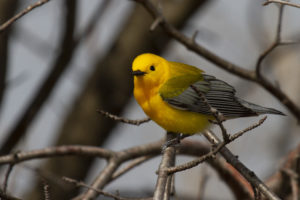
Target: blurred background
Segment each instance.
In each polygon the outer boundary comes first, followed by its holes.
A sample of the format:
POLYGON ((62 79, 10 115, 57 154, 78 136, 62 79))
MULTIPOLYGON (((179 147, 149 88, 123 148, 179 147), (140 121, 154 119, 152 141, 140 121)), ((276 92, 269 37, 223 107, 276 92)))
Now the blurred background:
MULTIPOLYGON (((131 119, 142 119, 145 115, 132 96, 133 82, 130 74, 131 63, 135 56, 147 52, 158 54, 170 60, 194 65, 234 86, 238 96, 257 104, 275 108, 284 112, 287 116, 269 116, 263 125, 230 144, 229 148, 252 170, 264 181, 279 168, 283 157, 300 143, 299 128, 296 120, 276 98, 256 84, 237 77, 217 67, 184 47, 158 28, 152 32, 148 31, 153 19, 145 9, 134 1, 114 0, 54 0, 34 10, 16 22, 0 36, 0 148, 2 155, 19 150, 24 151, 65 144, 79 144, 99 146, 114 150, 118 150, 159 140, 164 136, 164 130, 151 121, 138 127, 117 123, 98 114, 95 110, 100 109, 131 119)), ((278 14, 278 5, 262 6, 263 0, 246 0, 242 1, 228 0, 162 0, 156 3, 169 21, 190 38, 198 30, 196 41, 221 57, 247 69, 254 69, 259 56, 274 40, 278 14)), ((75 189, 62 182, 60 178, 65 176, 90 183, 103 167, 102 161, 85 158, 64 157, 62 158, 30 161, 16 166, 11 175, 8 187, 9 193, 27 199, 43 199, 42 182, 46 180, 50 186, 52 199, 68 199, 73 196, 75 189)), ((300 66, 299 45, 280 47, 270 54, 263 64, 263 73, 287 94, 300 107, 300 66)), ((178 173, 176 177, 176 192, 179 199, 197 199, 201 176, 206 173, 207 179, 204 199, 233 199, 232 195, 226 186, 208 165, 203 164, 190 170, 178 173)), ((109 185, 105 190, 113 192, 118 191, 125 196, 150 196, 155 186, 156 173, 161 158, 154 158, 109 185)), ((282 38, 286 40, 299 40, 300 25, 298 21, 300 17, 300 9, 285 7, 283 17, 282 38)), ((0 24, 36 1, 0 0, 0 24)), ((234 133, 253 124, 259 118, 247 118, 224 122, 228 132, 234 133)), ((179 157, 176 163, 182 163, 192 159, 187 157, 179 157)), ((5 170, 1 169, 0 183, 3 183, 5 170)), ((192 136, 196 140, 205 140, 200 135, 192 136)))

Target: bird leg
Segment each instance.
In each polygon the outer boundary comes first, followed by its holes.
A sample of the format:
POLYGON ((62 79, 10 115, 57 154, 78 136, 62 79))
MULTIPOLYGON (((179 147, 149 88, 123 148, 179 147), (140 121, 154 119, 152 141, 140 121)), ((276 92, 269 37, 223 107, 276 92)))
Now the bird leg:
POLYGON ((191 136, 187 134, 178 133, 180 134, 177 133, 173 133, 177 135, 177 137, 170 140, 168 140, 164 143, 162 147, 162 151, 163 151, 168 147, 172 146, 176 146, 180 144, 181 140, 183 140, 185 138, 191 136))
MULTIPOLYGON (((213 120, 209 119, 208 121, 213 124, 217 125, 220 124, 216 121, 218 120, 213 120)), ((226 120, 227 119, 222 119, 221 122, 225 122, 226 120)))

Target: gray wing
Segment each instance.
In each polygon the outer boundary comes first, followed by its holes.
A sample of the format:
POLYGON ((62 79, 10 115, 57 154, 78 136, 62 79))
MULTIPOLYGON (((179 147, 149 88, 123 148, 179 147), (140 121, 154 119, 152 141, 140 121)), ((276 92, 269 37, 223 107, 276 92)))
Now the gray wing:
MULTIPOLYGON (((198 89, 204 95, 211 107, 215 108, 225 116, 225 118, 230 118, 252 116, 257 115, 257 113, 250 109, 242 105, 237 97, 235 97, 235 89, 224 81, 219 80, 212 76, 208 75, 203 75, 204 81, 199 81, 193 84, 192 85, 198 89)), ((167 102, 171 106, 181 110, 185 110, 205 114, 211 115, 211 113, 207 103, 203 102, 203 100, 196 92, 193 88, 189 87, 179 95, 171 98, 163 98, 163 100, 167 102)))

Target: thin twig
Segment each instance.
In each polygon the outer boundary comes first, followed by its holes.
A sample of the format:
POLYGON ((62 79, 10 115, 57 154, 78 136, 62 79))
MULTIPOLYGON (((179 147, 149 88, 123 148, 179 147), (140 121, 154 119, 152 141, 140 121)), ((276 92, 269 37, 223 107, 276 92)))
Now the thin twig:
POLYGON ((154 157, 152 156, 142 156, 144 157, 140 157, 130 162, 127 166, 122 169, 115 172, 112 176, 111 181, 112 181, 118 178, 129 171, 130 170, 139 165, 152 158, 154 157))
MULTIPOLYGON (((68 186, 66 186, 65 182, 61 180, 61 176, 52 172, 48 170, 44 170, 38 167, 35 167, 29 164, 25 163, 16 164, 17 167, 27 170, 35 175, 44 185, 45 188, 45 184, 51 185, 55 185, 55 187, 60 188, 65 191, 68 189, 68 186)), ((50 193, 49 191, 49 194, 51 197, 50 193)), ((44 195, 45 197, 45 194, 44 195)))
POLYGON ((82 187, 90 189, 96 192, 101 195, 108 197, 110 197, 116 200, 144 200, 142 199, 147 200, 145 199, 149 200, 149 198, 127 198, 121 197, 118 195, 117 195, 107 192, 104 191, 96 188, 94 188, 88 185, 82 181, 78 181, 67 177, 64 177, 61 179, 76 186, 77 187, 82 187))
POLYGON ((153 23, 152 23, 150 27, 150 31, 154 31, 156 28, 163 20, 161 17, 159 17, 155 19, 153 23))
POLYGON ((25 9, 7 21, 0 26, 0 34, 11 25, 17 20, 19 19, 30 12, 34 9, 50 1, 51 0, 41 0, 37 2, 31 5, 30 5, 25 9))
POLYGON ((134 120, 128 119, 114 115, 108 112, 101 110, 97 110, 97 112, 105 116, 106 117, 107 117, 116 121, 118 121, 124 123, 135 125, 139 126, 139 125, 150 121, 152 119, 148 118, 147 118, 139 120, 134 120))
POLYGON ((210 111, 216 120, 216 121, 220 128, 222 133, 223 139, 225 142, 229 141, 229 137, 230 137, 222 122, 226 120, 225 119, 222 113, 217 110, 216 108, 212 107, 206 98, 204 94, 193 85, 189 86, 194 90, 204 103, 208 106, 210 111))
POLYGON ((92 187, 88 185, 82 181, 78 181, 74 179, 72 179, 68 177, 62 177, 62 180, 66 182, 70 183, 76 186, 77 187, 84 187, 92 190, 98 193, 99 194, 109 197, 111 197, 115 199, 120 200, 121 197, 118 196, 107 192, 105 192, 99 189, 95 188, 92 187))
POLYGON ((170 167, 166 170, 168 173, 169 174, 173 174, 177 172, 186 170, 194 167, 207 160, 215 157, 216 155, 227 143, 223 142, 221 142, 221 143, 216 146, 218 147, 213 148, 210 152, 202 156, 201 157, 191 161, 174 167, 170 167))
POLYGON ((265 6, 268 5, 272 3, 278 3, 282 5, 285 5, 293 7, 300 8, 300 5, 298 4, 293 3, 288 1, 278 0, 268 0, 262 4, 265 6))
POLYGON ((256 123, 250 126, 243 130, 236 133, 231 136, 230 137, 230 141, 233 141, 247 132, 252 130, 256 128, 262 124, 267 118, 267 116, 265 116, 256 123))
POLYGON ((284 6, 282 5, 280 5, 279 9, 278 20, 277 19, 276 33, 275 38, 272 44, 261 54, 257 60, 256 67, 256 74, 258 78, 263 78, 261 73, 262 63, 265 58, 277 47, 280 45, 281 45, 281 32, 282 28, 283 12, 284 6))
POLYGON ((200 31, 196 30, 193 35, 192 37, 192 41, 196 44, 196 38, 199 32, 200 31))
POLYGON ((9 178, 14 166, 14 163, 10 164, 9 165, 5 175, 3 186, 3 192, 6 193, 7 191, 7 189, 9 178))

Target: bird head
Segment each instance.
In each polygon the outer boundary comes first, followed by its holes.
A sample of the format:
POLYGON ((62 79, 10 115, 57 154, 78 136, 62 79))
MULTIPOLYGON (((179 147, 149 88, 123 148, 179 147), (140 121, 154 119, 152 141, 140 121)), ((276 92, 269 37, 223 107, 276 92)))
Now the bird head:
POLYGON ((159 56, 153 54, 147 53, 137 56, 134 60, 132 66, 132 73, 134 76, 134 80, 148 85, 151 86, 159 85, 164 82, 168 72, 167 67, 167 60, 159 56))

